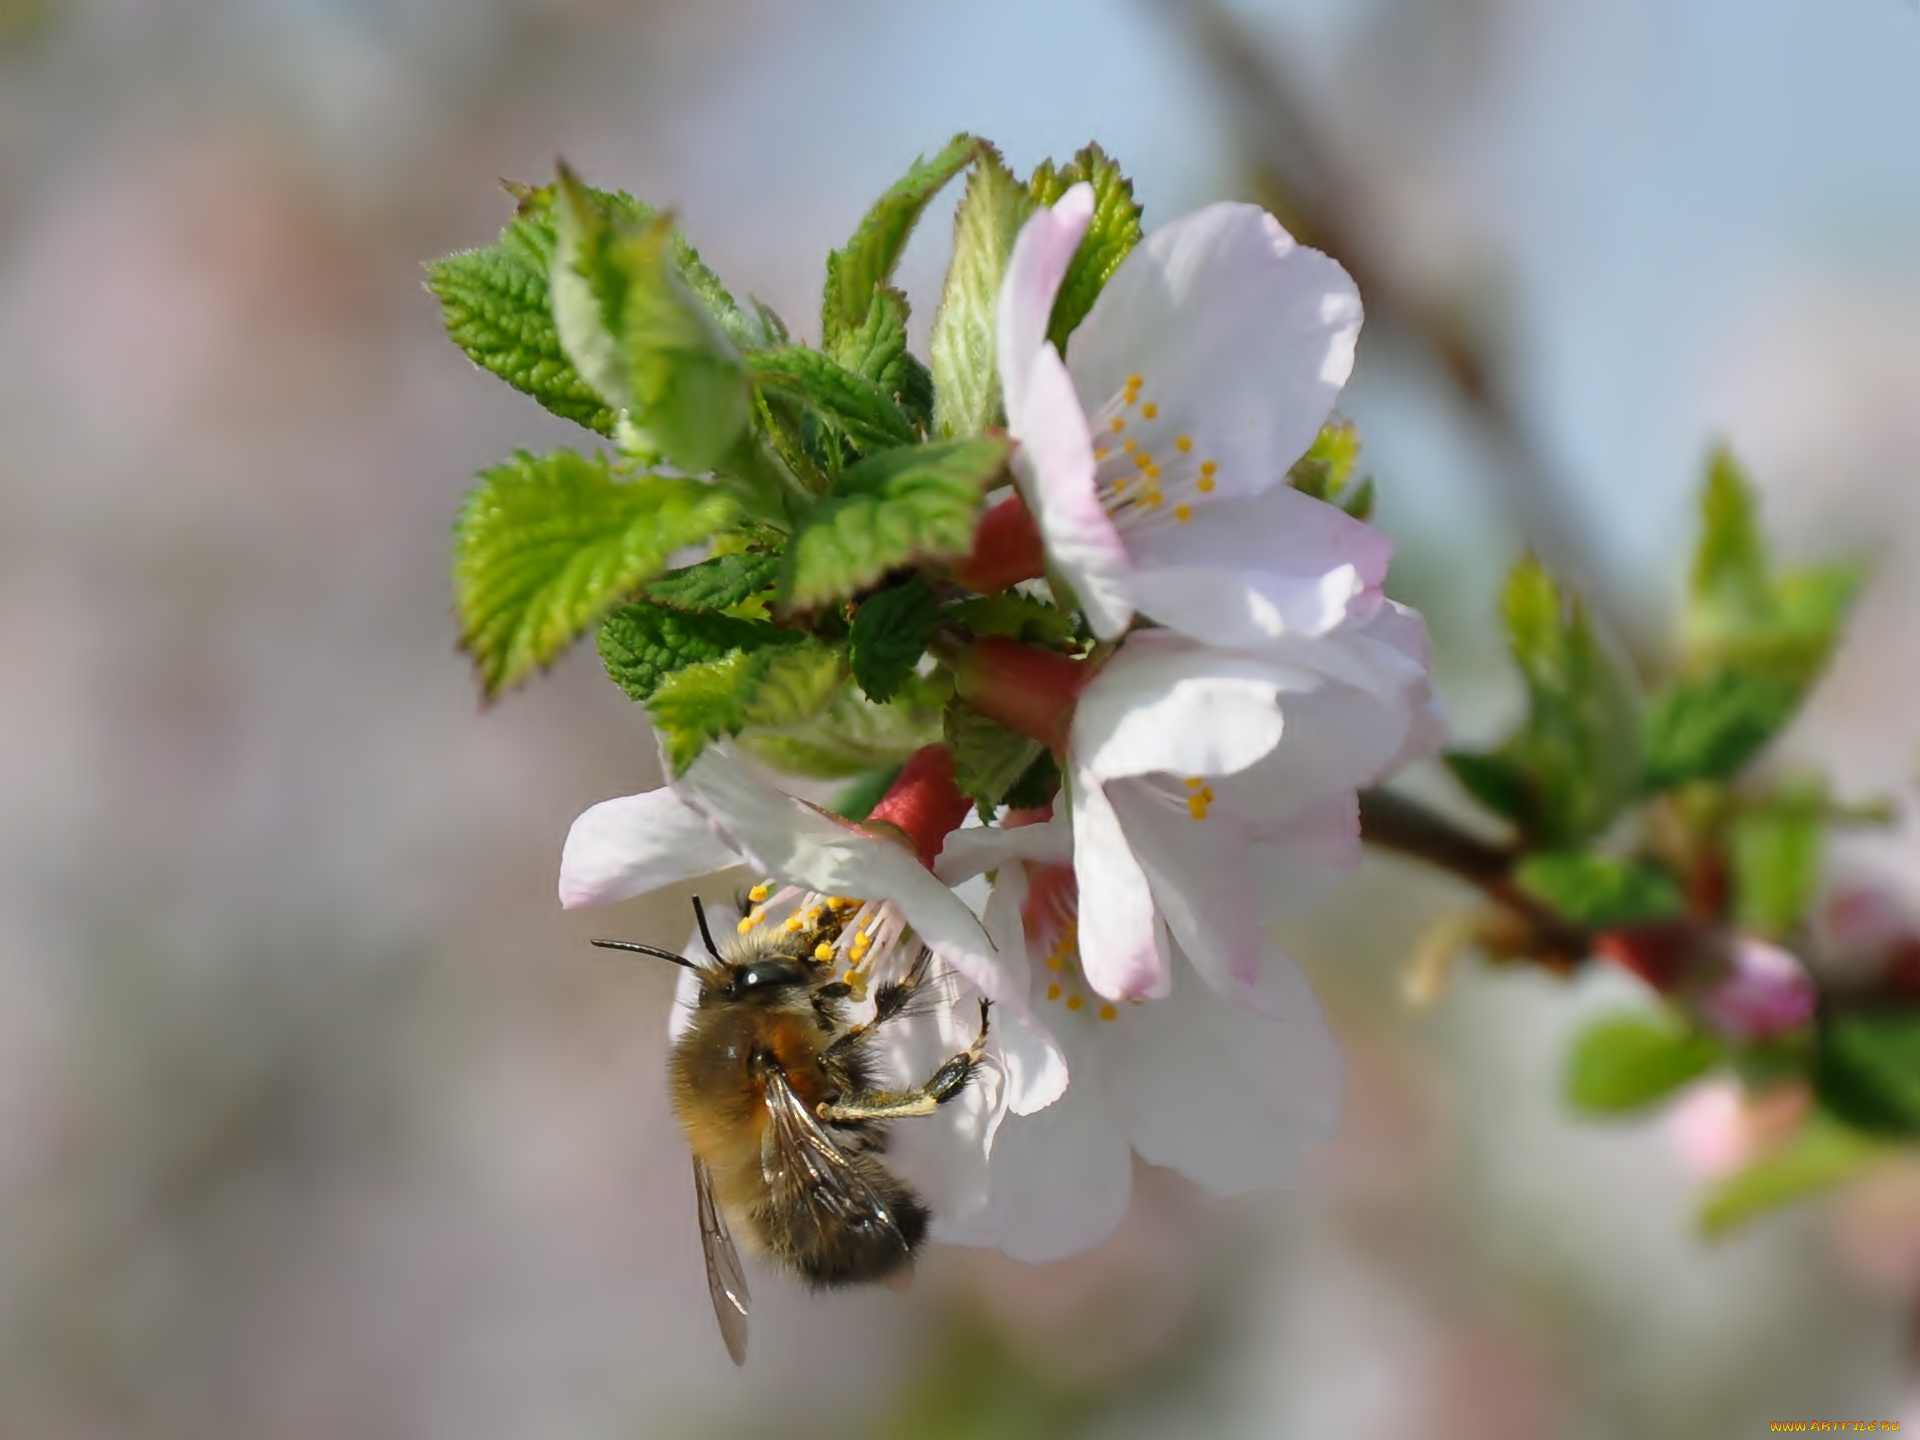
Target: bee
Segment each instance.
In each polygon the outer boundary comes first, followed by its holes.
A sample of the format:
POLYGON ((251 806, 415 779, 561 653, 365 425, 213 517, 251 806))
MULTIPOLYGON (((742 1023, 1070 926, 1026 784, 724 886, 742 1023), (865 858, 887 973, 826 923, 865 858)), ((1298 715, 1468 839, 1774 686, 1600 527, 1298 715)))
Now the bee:
POLYGON ((688 1026, 674 1045, 670 1065, 672 1102, 692 1150, 696 1207, 709 1289, 724 1342, 735 1365, 744 1364, 750 1297, 734 1236, 755 1256, 822 1290, 903 1277, 924 1238, 931 1215, 917 1194, 882 1164, 887 1121, 930 1114, 962 1091, 981 1060, 988 1033, 989 1001, 980 1001, 980 1028, 969 1048, 948 1058, 917 1089, 876 1089, 875 1031, 904 1014, 926 983, 930 953, 919 944, 903 977, 874 989, 872 1017, 856 1023, 850 1016, 858 986, 835 978, 831 956, 842 925, 842 909, 822 906, 806 913, 807 924, 746 926, 717 947, 698 897, 695 911, 707 963, 650 945, 607 939, 593 944, 662 958, 694 971, 699 988, 688 1026))

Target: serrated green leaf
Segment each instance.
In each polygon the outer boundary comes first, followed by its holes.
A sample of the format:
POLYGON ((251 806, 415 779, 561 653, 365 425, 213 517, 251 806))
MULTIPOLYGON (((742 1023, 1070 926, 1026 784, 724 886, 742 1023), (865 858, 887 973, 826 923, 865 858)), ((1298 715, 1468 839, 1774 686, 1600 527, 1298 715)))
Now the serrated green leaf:
POLYGON ((1013 809, 1035 809, 1051 803, 1058 795, 1062 778, 1058 764, 1051 752, 1043 751, 1006 792, 1001 802, 1013 809))
POLYGON ((779 554, 735 553, 720 556, 669 572, 646 588, 646 597, 659 604, 686 611, 719 611, 734 606, 771 586, 782 562, 779 554))
POLYGON ((997 808, 1046 751, 1040 742, 1014 732, 956 697, 946 706, 943 722, 944 738, 956 761, 956 785, 987 815, 997 808))
POLYGON ((1361 438, 1357 427, 1347 420, 1333 420, 1323 426, 1306 454, 1291 467, 1288 478, 1292 487, 1315 498, 1330 502, 1337 502, 1352 481, 1358 466, 1361 452, 1361 438))
POLYGON ((453 579, 464 644, 476 661, 485 694, 491 697, 553 660, 611 606, 661 571, 673 551, 701 540, 737 519, 738 505, 729 495, 694 480, 653 476, 617 479, 604 459, 561 450, 540 458, 524 453, 483 473, 456 523, 453 579))
POLYGON ((1871 1011, 1837 1014, 1820 1026, 1814 1074, 1815 1089, 1823 1105, 1840 1119, 1868 1134, 1900 1138, 1920 1136, 1920 1014, 1912 1011, 1871 1011))
POLYGON ((1637 1016, 1611 1016, 1587 1026, 1572 1045, 1566 1071, 1566 1093, 1571 1106, 1588 1112, 1619 1113, 1635 1111, 1655 1103, 1710 1070, 1723 1056, 1723 1045, 1712 1035, 1685 1027, 1673 1019, 1637 1016))
POLYGON ((997 361, 996 312, 1004 272, 1018 231, 1035 207, 1030 193, 1005 166, 997 150, 985 146, 968 182, 955 217, 954 248, 929 346, 934 390, 934 432, 944 438, 983 433, 1005 423, 997 361))
POLYGON ((849 369, 819 351, 796 346, 757 352, 752 361, 755 382, 763 389, 788 396, 836 426, 860 452, 875 453, 915 444, 919 437, 898 404, 880 385, 849 369))
POLYGON ((918 677, 913 677, 891 704, 875 705, 854 686, 843 687, 820 713, 796 725, 752 731, 742 736, 739 744, 763 762, 781 773, 827 779, 842 778, 896 765, 921 748, 941 739, 941 710, 926 695, 918 677))
POLYGON ((841 474, 831 496, 812 511, 790 539, 782 590, 788 606, 810 608, 855 594, 894 569, 914 562, 958 558, 969 551, 983 493, 1003 473, 1010 445, 1001 438, 978 438, 941 442, 890 451, 858 463, 841 474))
POLYGON ((859 326, 866 319, 875 291, 888 283, 920 216, 937 193, 975 158, 984 143, 969 135, 959 134, 931 159, 922 158, 874 205, 846 246, 830 255, 822 312, 822 343, 832 351, 845 331, 859 326))
POLYGON ((1887 1147, 1817 1112, 1786 1142, 1744 1169, 1709 1188, 1699 1215, 1700 1229, 1708 1236, 1720 1236, 1760 1216, 1827 1189, 1857 1174, 1863 1167, 1887 1154, 1887 1147))
POLYGON ((1676 918, 1685 911, 1685 895, 1678 881, 1666 870, 1638 862, 1584 852, 1540 852, 1525 857, 1515 869, 1514 879, 1522 890, 1553 908, 1573 924, 1592 930, 1606 930, 1676 918))
POLYGON ((598 648, 609 677, 637 701, 646 702, 667 677, 690 666, 723 658, 730 654, 799 643, 801 635, 766 622, 712 613, 691 613, 639 601, 614 611, 599 625, 598 648))
POLYGON ((1525 768, 1511 756, 1500 752, 1447 751, 1442 757, 1443 762, 1465 789, 1484 807, 1503 818, 1516 821, 1526 814, 1531 801, 1531 788, 1525 768))
POLYGON ((671 767, 676 774, 684 770, 709 743, 753 727, 795 726, 817 713, 826 705, 845 678, 845 657, 840 651, 807 638, 796 644, 739 651, 725 657, 685 667, 659 681, 649 701, 649 711, 664 740, 671 767))
POLYGON ((1645 789, 1654 794, 1692 781, 1726 779, 1741 769, 1777 735, 1797 709, 1804 692, 1800 683, 1737 669, 1720 669, 1696 678, 1675 681, 1652 698, 1647 715, 1645 789))
POLYGON ((558 238, 548 279, 556 331, 574 366, 615 412, 624 412, 642 441, 686 472, 712 470, 743 435, 751 410, 751 393, 739 349, 675 264, 677 237, 669 217, 636 220, 602 194, 584 187, 563 167, 557 189, 558 238))
POLYGON ((1055 301, 1047 336, 1064 355, 1068 338, 1090 310, 1101 289, 1141 238, 1141 208, 1134 200, 1131 181, 1122 175, 1118 166, 1097 144, 1088 144, 1065 167, 1056 170, 1050 161, 1040 166, 1029 186, 1037 203, 1051 207, 1072 185, 1085 181, 1093 185, 1095 204, 1091 223, 1070 264, 1055 301))
POLYGON ((1002 636, 1059 650, 1070 649, 1083 638, 1075 616, 1041 600, 1012 589, 985 596, 971 597, 949 608, 945 617, 977 637, 1002 636))
POLYGON ((884 798, 901 772, 903 765, 895 765, 867 773, 839 792, 828 806, 830 810, 846 819, 857 822, 864 821, 884 798))
POLYGON ((889 285, 876 289, 863 324, 844 332, 832 350, 833 360, 878 387, 886 394, 897 398, 906 386, 907 348, 907 325, 911 310, 903 292, 889 285))
POLYGON ((1502 749, 1528 777, 1527 805, 1518 820, 1523 831, 1536 843, 1559 847, 1574 845, 1605 828, 1639 789, 1643 767, 1638 688, 1633 676, 1598 639, 1579 600, 1566 598, 1538 561, 1529 556, 1515 567, 1503 592, 1502 605, 1513 656, 1526 684, 1530 711, 1520 731, 1502 749))
POLYGON ((1735 915, 1741 929, 1775 938, 1785 937, 1801 926, 1816 899, 1823 875, 1828 801, 1823 785, 1816 783, 1785 783, 1736 814, 1730 827, 1729 848, 1733 866, 1735 915))
POLYGON ((1713 634, 1738 632, 1769 621, 1773 606, 1771 564, 1751 484, 1729 450, 1721 445, 1712 454, 1702 500, 1703 528, 1693 567, 1691 620, 1698 638, 1710 643, 1713 634))
POLYGON ((557 415, 610 437, 614 431, 614 414, 571 365, 554 328, 548 300, 548 274, 556 236, 550 214, 542 205, 522 209, 493 246, 455 254, 429 265, 428 287, 440 302, 448 334, 476 365, 495 374, 557 415))
POLYGON ((937 619, 937 606, 925 576, 916 573, 904 584, 867 596, 861 603, 854 617, 849 638, 851 669, 855 680, 872 701, 883 704, 893 699, 920 662, 937 619))

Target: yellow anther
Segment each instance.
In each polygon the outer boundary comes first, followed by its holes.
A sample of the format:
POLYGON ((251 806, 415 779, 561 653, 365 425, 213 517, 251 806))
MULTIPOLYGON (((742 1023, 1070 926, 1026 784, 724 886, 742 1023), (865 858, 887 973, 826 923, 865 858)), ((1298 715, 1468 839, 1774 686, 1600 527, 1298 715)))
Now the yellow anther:
POLYGON ((1134 390, 1138 390, 1143 384, 1143 377, 1136 373, 1129 376, 1125 383, 1127 389, 1134 390))
POLYGON ((823 941, 817 944, 813 953, 816 960, 823 962, 831 962, 834 957, 834 948, 831 942, 823 941))
POLYGON ((1064 959, 1058 951, 1048 956, 1045 962, 1047 968, 1055 972, 1060 972, 1064 970, 1064 959))
POLYGON ((1118 434, 1124 430, 1125 426, 1125 421, 1123 417, 1115 416, 1111 422, 1111 429, 1113 433, 1118 434))
POLYGON ((747 916, 742 918, 737 925, 737 933, 745 934, 751 931, 756 922, 754 916, 747 916))
POLYGON ((755 886, 748 891, 748 899, 756 905, 767 900, 771 892, 770 884, 764 883, 755 886))
POLYGON ((1216 483, 1212 476, 1203 474, 1196 482, 1196 488, 1203 494, 1210 493, 1215 489, 1216 483))
POLYGON ((1093 453, 1096 461, 1106 459, 1110 452, 1107 449, 1100 447, 1095 447, 1093 453))
POLYGON ((1148 492, 1142 497, 1141 503, 1149 508, 1157 508, 1164 502, 1164 496, 1156 489, 1148 492))
POLYGON ((1190 776, 1185 779, 1184 784, 1189 790, 1196 791, 1202 788, 1205 783, 1204 778, 1200 776, 1190 776))
POLYGON ((1149 463, 1146 467, 1146 473, 1150 479, 1159 479, 1161 472, 1157 464, 1149 463))
POLYGON ((1111 1021, 1117 1019, 1117 1008, 1109 1002, 1099 1008, 1098 1014, 1100 1019, 1104 1021, 1111 1021))
POLYGON ((1158 413, 1158 408, 1156 404, 1152 402, 1148 402, 1141 407, 1141 413, 1144 419, 1152 419, 1156 417, 1158 413))
POLYGON ((1205 477, 1211 477, 1216 474, 1218 467, 1217 462, 1212 460, 1203 461, 1200 467, 1200 474, 1205 477))
POLYGON ((1175 506, 1174 514, 1177 522, 1186 523, 1192 519, 1192 507, 1184 503, 1175 506))
POLYGON ((1210 787, 1204 787, 1188 797, 1187 807, 1192 818, 1196 820, 1203 820, 1207 818, 1209 808, 1216 797, 1210 787))
POLYGON ((1175 443, 1176 449, 1182 453, 1186 453, 1190 451, 1192 447, 1192 441, 1190 437, 1185 435, 1176 436, 1175 443))
POLYGON ((833 896, 827 898, 826 905, 837 914, 849 909, 859 908, 860 901, 849 897, 833 896))
POLYGON ((1143 470, 1151 470, 1153 463, 1152 457, 1144 450, 1135 452, 1134 458, 1137 466, 1143 470))
POLYGON ((1068 998, 1066 1002, 1067 1008, 1071 1011, 1077 1011, 1084 1007, 1085 1002, 1084 997, 1076 994, 1068 998))
POLYGON ((788 917, 782 927, 785 933, 798 933, 803 927, 804 922, 801 915, 797 913, 788 917))
POLYGON ((1133 453, 1137 448, 1137 442, 1130 438, 1123 442, 1123 451, 1127 453, 1133 453))
POLYGON ((1060 998, 1062 991, 1061 986, 1057 983, 1049 985, 1046 995, 1047 1000, 1051 1001, 1055 1001, 1060 998))

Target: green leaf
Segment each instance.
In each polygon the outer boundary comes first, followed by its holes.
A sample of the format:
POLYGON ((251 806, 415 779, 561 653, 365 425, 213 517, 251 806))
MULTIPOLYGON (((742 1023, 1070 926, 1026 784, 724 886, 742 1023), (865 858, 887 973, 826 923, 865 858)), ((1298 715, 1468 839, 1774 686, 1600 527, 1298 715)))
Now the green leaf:
POLYGON ((1442 757, 1444 763, 1463 787, 1485 808, 1507 819, 1517 821, 1524 815, 1530 802, 1531 789, 1526 769, 1510 755, 1500 752, 1447 751, 1442 757))
POLYGON ((736 444, 746 428, 752 400, 744 363, 727 331, 695 293, 675 263, 677 237, 669 217, 635 220, 624 207, 583 186, 563 167, 557 193, 558 236, 549 281, 556 331, 576 369, 614 410, 626 412, 642 443, 691 473, 711 470, 736 444))
POLYGON ((876 289, 863 324, 842 334, 832 350, 832 358, 840 365, 878 386, 886 394, 897 397, 907 388, 907 326, 910 310, 904 292, 889 286, 876 289))
POLYGON ((447 333, 475 364, 503 379, 557 415, 611 437, 616 417, 572 366, 554 328, 548 301, 548 276, 556 235, 546 204, 523 200, 521 213, 507 226, 496 245, 453 255, 429 265, 427 286, 440 301, 447 333))
POLYGON ((669 572, 646 588, 646 597, 659 604, 686 611, 719 611, 734 606, 772 586, 782 561, 778 554, 735 553, 723 555, 669 572))
POLYGON ((1577 926, 1598 931, 1651 923, 1680 916, 1685 911, 1685 895, 1679 883, 1668 871, 1647 864, 1591 853, 1569 852, 1539 852, 1523 858, 1513 875, 1521 890, 1547 904, 1577 926))
POLYGON ((1703 529, 1692 572, 1692 623, 1705 639, 1716 633, 1738 633, 1770 620, 1773 607, 1771 564, 1765 539, 1759 527, 1757 502, 1748 479, 1729 450, 1721 446, 1712 454, 1702 499, 1703 529))
POLYGON ((976 157, 984 143, 969 135, 959 134, 931 159, 920 159, 872 208, 846 246, 829 256, 822 314, 822 342, 831 352, 844 332, 859 326, 867 317, 875 292, 888 282, 921 215, 935 195, 976 157))
POLYGON ((809 514, 790 540, 782 589, 786 605, 808 609, 855 594, 894 569, 916 562, 957 558, 969 552, 983 492, 1003 474, 1010 445, 1001 438, 978 438, 940 442, 887 452, 860 462, 840 475, 832 495, 809 514))
POLYGON ((1002 796, 1002 802, 1013 809, 1033 809, 1051 803, 1058 794, 1062 779, 1059 767, 1053 755, 1044 749, 1028 768, 1002 796))
POLYGON ((1347 420, 1333 420, 1323 426, 1309 450, 1289 471, 1289 482, 1294 488, 1315 498, 1330 502, 1338 501, 1351 482, 1357 469, 1361 452, 1361 438, 1357 427, 1347 420))
POLYGON ((1745 1169, 1717 1183, 1708 1190, 1699 1217, 1700 1229, 1708 1236, 1720 1236, 1764 1214, 1834 1186, 1858 1173, 1864 1166, 1888 1153, 1885 1146, 1816 1112, 1785 1144, 1767 1153, 1745 1169))
POLYGON ((1000 287, 1016 235, 1035 207, 1030 193, 1005 166, 997 150, 985 146, 969 179, 955 217, 954 250, 929 342, 935 398, 934 433, 943 437, 979 434, 1005 423, 997 361, 996 314, 1000 287))
POLYGON ((952 606, 946 612, 946 618, 977 637, 1002 636, 1059 650, 1074 648, 1083 639, 1076 616, 1044 601, 1012 590, 985 596, 971 597, 952 606))
POLYGON ((662 735, 672 771, 679 774, 714 740, 736 735, 750 727, 794 726, 821 711, 845 679, 845 656, 839 650, 806 638, 801 643, 747 650, 683 668, 659 681, 649 701, 649 712, 662 735))
POLYGON ((916 573, 907 583, 867 596, 860 604, 853 620, 849 640, 851 670, 856 681, 871 700, 883 704, 891 700, 917 668, 937 619, 937 606, 925 576, 916 573))
POLYGON ((1738 669, 1721 669, 1696 678, 1678 680, 1655 694, 1648 707, 1645 789, 1652 794, 1694 781, 1727 779, 1747 765, 1792 718, 1805 692, 1801 683, 1738 669))
POLYGON ((1537 561, 1528 556, 1515 567, 1503 592, 1502 605, 1513 655, 1526 684, 1530 711, 1521 729, 1502 749, 1528 779, 1528 796, 1519 818, 1527 837, 1547 846, 1572 846, 1604 829, 1639 789, 1642 772, 1639 696, 1634 678, 1601 643, 1578 600, 1568 599, 1537 561))
POLYGON ((742 736, 739 743, 763 763, 785 774, 825 778, 841 778, 894 766, 921 748, 941 739, 940 708, 918 676, 913 676, 892 703, 880 706, 870 701, 855 687, 842 687, 823 710, 800 723, 776 729, 761 729, 742 736))
POLYGON ((1583 1111, 1614 1114, 1644 1109, 1710 1070, 1722 1058, 1723 1046, 1714 1036, 1682 1026, 1670 1018, 1621 1015, 1603 1019, 1587 1027, 1575 1041, 1566 1070, 1566 1091, 1570 1104, 1583 1111))
POLYGON ((840 429, 859 451, 872 453, 915 444, 919 438, 908 418, 884 388, 818 351, 796 346, 757 352, 753 357, 754 378, 761 388, 789 396, 840 429))
POLYGON ((944 717, 944 738, 956 761, 956 785, 986 814, 993 812, 1045 754, 1042 744, 1003 726, 956 697, 948 704, 944 717))
POLYGON ((464 506, 456 526, 453 578, 464 643, 478 666, 485 694, 490 698, 550 662, 612 605, 661 572, 673 551, 706 538, 738 517, 733 498, 699 481, 646 475, 617 479, 604 459, 559 450, 542 458, 524 454, 485 472, 464 506))
POLYGON ((1784 937, 1801 927, 1815 900, 1823 877, 1828 798, 1821 783, 1784 783, 1755 804, 1741 810, 1732 821, 1730 839, 1736 920, 1741 929, 1776 938, 1784 937))
POLYGON ((1823 1104, 1840 1119, 1869 1134, 1896 1137, 1920 1136, 1920 1013, 1909 1011, 1871 1011, 1839 1014, 1821 1026, 1814 1075, 1815 1090, 1823 1104))
POLYGON ((1092 221, 1070 264, 1055 301, 1048 337, 1064 355, 1068 338, 1089 311, 1102 288, 1142 236, 1141 208, 1134 200, 1131 182, 1097 144, 1090 144, 1078 152, 1071 163, 1056 171, 1050 161, 1042 165, 1029 184, 1036 202, 1051 207, 1072 185, 1085 181, 1093 185, 1095 205, 1092 221))
POLYGON ((720 659, 737 652, 795 644, 803 638, 797 633, 769 623, 712 613, 689 613, 645 602, 625 605, 608 616, 599 627, 598 646, 608 676, 636 701, 647 702, 667 677, 690 666, 720 659))
POLYGON ((903 765, 893 766, 868 772, 839 792, 827 807, 834 813, 854 822, 864 821, 886 795, 901 772, 903 765))

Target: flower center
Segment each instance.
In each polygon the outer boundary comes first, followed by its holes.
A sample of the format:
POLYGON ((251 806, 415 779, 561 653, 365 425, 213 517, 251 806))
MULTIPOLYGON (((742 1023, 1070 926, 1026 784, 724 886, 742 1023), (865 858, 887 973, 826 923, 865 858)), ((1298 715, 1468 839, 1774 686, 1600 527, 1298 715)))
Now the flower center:
POLYGON ((1088 993, 1078 951, 1077 890, 1071 866, 1033 865, 1029 867, 1030 891, 1021 913, 1030 949, 1044 953, 1044 977, 1035 981, 1036 994, 1047 1003, 1058 1004, 1073 1013, 1090 1013, 1103 1022, 1118 1019, 1118 1007, 1088 993))
POLYGON ((864 1001, 874 975, 888 969, 910 935, 903 916, 890 901, 868 901, 852 897, 825 896, 790 886, 776 888, 777 882, 769 879, 746 893, 753 906, 735 927, 740 937, 759 937, 769 931, 777 932, 776 944, 783 953, 843 970, 836 978, 849 985, 852 1000, 864 1001))
POLYGON ((1122 390, 1092 417, 1097 490, 1104 508, 1120 531, 1170 514, 1177 524, 1190 522, 1196 505, 1216 489, 1218 463, 1197 453, 1192 436, 1176 432, 1172 420, 1162 419, 1160 405, 1144 395, 1144 377, 1131 374, 1122 390))

